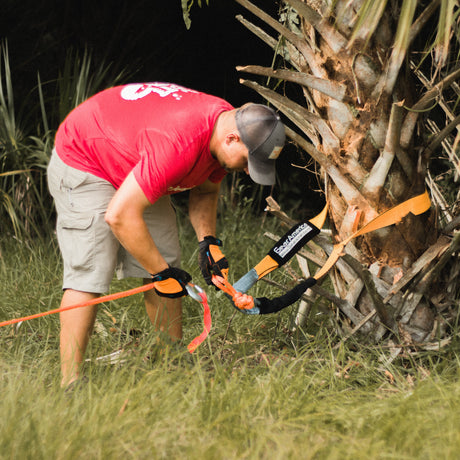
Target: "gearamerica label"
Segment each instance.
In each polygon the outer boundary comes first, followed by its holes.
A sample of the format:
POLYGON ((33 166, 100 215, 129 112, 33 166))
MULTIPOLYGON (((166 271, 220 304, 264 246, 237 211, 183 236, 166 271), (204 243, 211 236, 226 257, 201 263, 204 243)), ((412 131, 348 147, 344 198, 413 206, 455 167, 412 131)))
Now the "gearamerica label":
POLYGON ((300 241, 310 233, 313 229, 313 227, 307 223, 303 223, 298 226, 293 232, 285 236, 285 240, 278 246, 273 248, 273 250, 279 257, 283 258, 291 252, 300 241))

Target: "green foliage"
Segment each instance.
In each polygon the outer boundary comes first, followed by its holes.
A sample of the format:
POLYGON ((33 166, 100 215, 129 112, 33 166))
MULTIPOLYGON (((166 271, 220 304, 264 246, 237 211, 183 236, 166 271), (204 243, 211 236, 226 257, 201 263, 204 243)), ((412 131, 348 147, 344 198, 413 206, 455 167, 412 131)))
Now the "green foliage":
POLYGON ((3 234, 13 233, 17 237, 29 235, 41 235, 43 227, 47 227, 50 217, 50 207, 45 205, 43 198, 46 193, 46 186, 43 173, 48 160, 52 139, 49 131, 39 136, 33 134, 33 128, 30 115, 33 111, 27 108, 27 100, 19 109, 15 105, 14 94, 9 62, 7 43, 3 42, 0 48, 0 59, 3 64, 0 68, 0 217, 3 234), (11 227, 5 223, 10 221, 11 227))
POLYGON ((68 113, 91 96, 105 87, 114 85, 122 80, 125 75, 124 70, 116 75, 112 76, 110 72, 112 66, 103 61, 96 65, 92 64, 91 53, 85 48, 82 58, 77 51, 69 50, 67 55, 62 72, 59 77, 58 81, 59 95, 59 120, 63 120, 68 113))
MULTIPOLYGON (((440 352, 404 353, 391 362, 389 349, 375 346, 366 347, 351 339, 336 348, 337 338, 325 315, 314 316, 304 330, 294 334, 288 328, 293 309, 274 315, 252 317, 236 313, 221 294, 207 287, 213 320, 210 336, 191 356, 184 346, 202 330, 201 307, 189 297, 184 300, 184 343, 171 344, 152 331, 139 296, 122 299, 100 307, 84 370, 89 382, 69 395, 59 388, 58 315, 53 315, 0 330, 3 345, 0 352, 1 398, 0 444, 3 458, 56 458, 173 458, 284 459, 455 458, 460 446, 458 427, 460 420, 459 347, 458 339, 440 352), (118 364, 96 359, 121 349, 118 364)), ((61 298, 60 280, 62 269, 55 241, 20 244, 14 240, 3 238, 0 242, 0 296, 2 300, 1 320, 56 308, 61 298)), ((257 262, 271 244, 261 236, 262 221, 246 215, 241 220, 229 209, 220 216, 219 227, 234 275, 257 262)), ((194 235, 184 216, 180 216, 185 268, 191 272, 195 282, 202 284, 196 262, 196 244, 189 244, 194 235)), ((114 281, 112 289, 118 291, 132 287, 132 281, 114 281)), ((259 283, 257 295, 277 295, 265 284, 259 283)), ((262 229, 273 230, 273 222, 269 221, 262 229)))
POLYGON ((5 40, 0 46, 0 219, 1 225, 0 232, 4 235, 12 235, 23 240, 33 237, 42 237, 51 232, 54 225, 52 200, 49 195, 46 180, 46 169, 51 153, 56 129, 65 116, 77 105, 99 90, 119 82, 123 77, 123 71, 115 75, 108 74, 112 66, 102 63, 96 67, 92 65, 90 52, 85 51, 82 58, 76 53, 69 51, 62 73, 54 82, 42 83, 38 75, 38 85, 22 103, 19 107, 15 105, 13 78, 11 74, 7 43, 5 40))
MULTIPOLYGON (((181 0, 181 4, 183 13, 183 19, 187 29, 190 29, 191 25, 190 11, 195 2, 195 0, 181 0)), ((197 0, 197 5, 201 8, 204 3, 202 0, 197 0)), ((209 0, 206 0, 206 5, 209 5, 209 0)))

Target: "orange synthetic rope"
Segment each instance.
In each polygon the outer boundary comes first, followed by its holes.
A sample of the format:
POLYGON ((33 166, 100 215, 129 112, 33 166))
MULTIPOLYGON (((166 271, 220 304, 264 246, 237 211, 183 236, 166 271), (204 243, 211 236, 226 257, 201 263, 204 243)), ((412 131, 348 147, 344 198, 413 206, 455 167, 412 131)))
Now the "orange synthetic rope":
POLYGON ((53 314, 78 308, 80 308, 98 304, 130 296, 139 293, 147 291, 153 288, 155 283, 152 282, 145 285, 141 286, 128 290, 100 297, 84 302, 43 312, 20 318, 0 322, 0 327, 1 327, 41 317, 53 314))
MULTIPOLYGON (((23 317, 0 322, 0 327, 10 325, 37 318, 70 310, 99 304, 105 302, 111 301, 130 296, 139 293, 147 291, 154 288, 155 283, 153 282, 128 290, 103 296, 84 302, 39 313, 23 317)), ((197 294, 201 297, 204 309, 204 331, 190 343, 187 347, 191 354, 204 340, 207 336, 211 328, 211 316, 206 294, 203 292, 197 294)))
POLYGON ((231 297, 233 302, 238 309, 243 310, 251 310, 254 306, 254 302, 253 297, 246 294, 241 293, 236 290, 229 281, 222 277, 217 275, 213 275, 212 280, 213 284, 231 297))

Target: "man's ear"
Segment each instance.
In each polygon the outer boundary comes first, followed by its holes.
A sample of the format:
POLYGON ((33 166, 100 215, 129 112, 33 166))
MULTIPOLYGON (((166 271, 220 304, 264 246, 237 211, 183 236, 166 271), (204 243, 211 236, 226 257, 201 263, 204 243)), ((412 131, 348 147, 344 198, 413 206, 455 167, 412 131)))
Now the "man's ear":
POLYGON ((238 142, 240 141, 240 137, 238 133, 233 131, 233 132, 228 133, 225 140, 226 144, 229 145, 233 143, 234 142, 238 142))

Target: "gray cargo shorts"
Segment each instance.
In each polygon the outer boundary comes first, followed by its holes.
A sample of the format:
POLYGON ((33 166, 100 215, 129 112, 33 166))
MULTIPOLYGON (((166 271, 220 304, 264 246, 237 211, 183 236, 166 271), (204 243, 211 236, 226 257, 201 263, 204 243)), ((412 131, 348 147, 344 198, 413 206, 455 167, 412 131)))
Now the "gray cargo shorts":
MULTIPOLYGON (((72 289, 85 292, 101 293, 108 291, 115 272, 118 279, 130 277, 143 278, 150 278, 150 274, 120 245, 104 218, 106 210, 116 190, 108 181, 66 165, 54 150, 47 171, 49 190, 54 199, 57 212, 57 237, 64 264, 63 289, 72 289)), ((180 247, 175 212, 169 196, 163 196, 145 211, 144 218, 154 241, 165 260, 172 266, 180 267, 180 247)))

